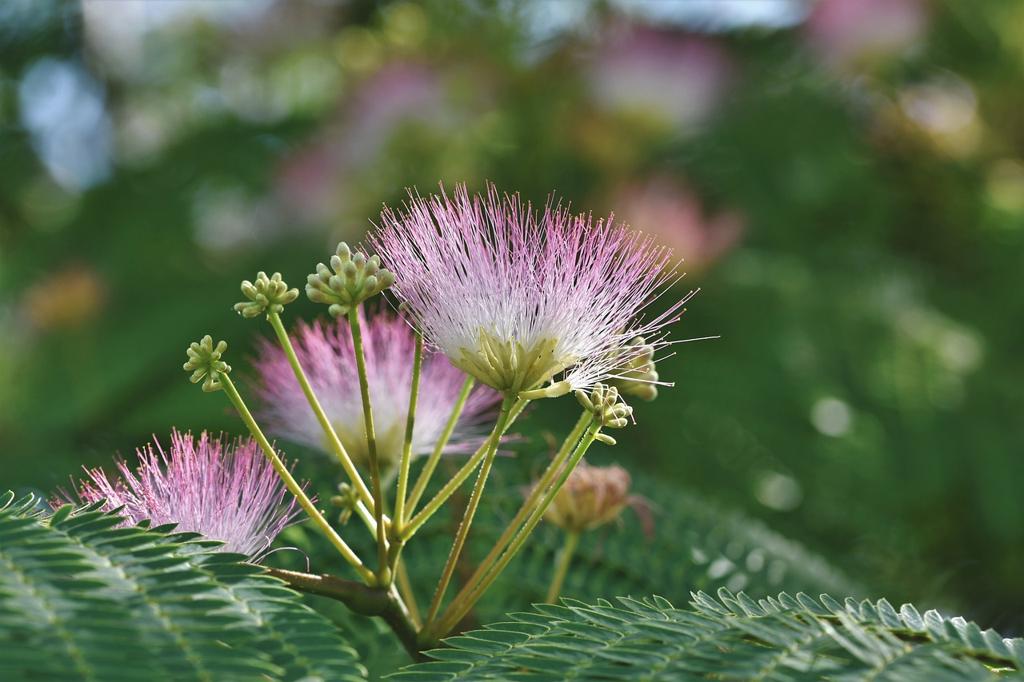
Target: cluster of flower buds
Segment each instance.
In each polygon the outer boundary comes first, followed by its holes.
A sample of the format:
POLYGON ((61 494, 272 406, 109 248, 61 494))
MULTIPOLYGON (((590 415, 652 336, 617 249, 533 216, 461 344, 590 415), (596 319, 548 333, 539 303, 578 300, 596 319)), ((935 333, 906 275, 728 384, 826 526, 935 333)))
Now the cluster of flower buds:
POLYGON ((367 257, 365 253, 358 251, 353 252, 345 242, 340 242, 335 255, 330 258, 330 269, 322 263, 318 264, 315 272, 307 277, 306 293, 311 301, 329 305, 329 313, 335 317, 341 317, 346 315, 361 303, 388 288, 394 283, 396 277, 389 271, 381 267, 380 260, 376 255, 367 257))
POLYGON ((330 499, 331 504, 339 510, 338 518, 338 522, 343 525, 347 523, 358 503, 358 495, 354 487, 346 483, 338 483, 338 493, 332 496, 330 499))
POLYGON ((220 358, 227 349, 226 341, 219 341, 215 346, 210 335, 206 335, 198 342, 192 342, 187 350, 188 361, 182 366, 185 371, 191 372, 190 381, 195 384, 203 380, 202 390, 206 392, 214 392, 221 388, 220 376, 228 374, 232 368, 220 358))
POLYGON ((616 377, 609 380, 609 384, 617 388, 623 395, 634 396, 645 401, 653 401, 658 395, 657 383, 659 378, 654 361, 654 346, 647 343, 643 336, 637 336, 630 340, 619 352, 623 359, 616 369, 616 377))
POLYGON ((546 520, 571 533, 578 533, 595 529, 618 518, 625 507, 635 501, 629 494, 631 480, 627 471, 618 465, 605 467, 591 466, 580 461, 543 515, 546 520))
POLYGON ((280 314, 283 310, 284 305, 293 302, 299 295, 298 289, 293 288, 289 289, 287 284, 283 281, 280 273, 274 273, 270 278, 262 270, 257 276, 255 282, 243 281, 241 285, 241 291, 248 300, 236 303, 233 308, 244 317, 251 318, 264 314, 280 314))
MULTIPOLYGON (((582 406, 593 414, 598 424, 604 428, 624 428, 631 420, 633 409, 623 401, 617 388, 603 384, 596 384, 589 395, 580 389, 575 392, 577 399, 582 406)), ((615 440, 606 434, 598 433, 595 438, 601 442, 611 445, 615 445, 615 440)))

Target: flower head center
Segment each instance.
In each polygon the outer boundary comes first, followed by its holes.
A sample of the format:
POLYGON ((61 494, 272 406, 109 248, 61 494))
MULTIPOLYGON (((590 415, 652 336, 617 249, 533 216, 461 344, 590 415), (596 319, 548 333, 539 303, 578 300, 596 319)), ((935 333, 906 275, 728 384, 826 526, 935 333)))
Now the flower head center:
POLYGON ((574 363, 575 358, 558 354, 558 339, 542 339, 526 347, 516 339, 503 340, 480 328, 475 349, 460 348, 458 357, 452 359, 453 364, 485 384, 505 394, 511 394, 537 387, 574 363))

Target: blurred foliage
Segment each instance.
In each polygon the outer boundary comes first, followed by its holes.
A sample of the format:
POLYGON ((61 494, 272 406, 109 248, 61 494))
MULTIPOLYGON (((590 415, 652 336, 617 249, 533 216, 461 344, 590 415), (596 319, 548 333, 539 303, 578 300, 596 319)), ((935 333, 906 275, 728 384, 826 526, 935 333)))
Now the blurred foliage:
MULTIPOLYGON (((582 209, 609 212, 671 243, 685 260, 686 285, 701 287, 675 338, 721 334, 721 340, 678 346, 658 371, 677 385, 637 411, 638 425, 618 437, 615 460, 757 517, 817 549, 880 596, 955 609, 1010 631, 1024 626, 1022 494, 1024 291, 1020 283, 1024 236, 1024 5, 1010 0, 780 3, 605 3, 137 2, 13 0, 0 6, 0 316, 0 459, 6 487, 51 491, 84 464, 100 464, 176 427, 241 430, 221 399, 199 395, 179 370, 187 343, 207 332, 229 341, 232 365, 242 374, 258 328, 231 313, 239 281, 263 268, 298 283, 340 238, 356 240, 385 202, 463 180, 478 188, 487 179, 540 203, 553 191, 582 209)), ((536 411, 533 429, 563 434, 575 415, 567 399, 536 411)), ((316 307, 300 301, 288 313, 311 318, 316 307)))

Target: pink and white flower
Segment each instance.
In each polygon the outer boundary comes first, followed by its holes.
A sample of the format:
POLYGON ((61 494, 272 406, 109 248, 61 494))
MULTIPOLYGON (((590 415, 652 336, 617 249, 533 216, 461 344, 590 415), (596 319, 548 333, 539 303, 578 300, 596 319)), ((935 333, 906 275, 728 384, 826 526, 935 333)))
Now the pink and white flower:
POLYGON ((505 395, 539 388, 545 381, 558 381, 544 394, 557 395, 573 389, 585 389, 618 376, 617 367, 627 363, 628 341, 640 335, 657 348, 667 343, 662 330, 679 317, 692 292, 646 320, 641 311, 677 280, 668 249, 654 245, 652 239, 613 221, 572 214, 568 207, 550 202, 541 213, 515 195, 502 195, 491 185, 486 196, 470 196, 465 186, 456 187, 453 197, 444 192, 426 199, 414 194, 401 212, 385 208, 380 226, 370 234, 369 242, 397 278, 393 290, 406 304, 428 340, 440 348, 453 364, 505 395))
MULTIPOLYGON (((292 334, 295 353, 344 448, 357 465, 365 468, 369 462, 355 357, 349 324, 343 317, 337 321, 300 322, 292 334)), ((400 460, 405 435, 415 342, 413 331, 405 320, 382 308, 361 326, 379 460, 383 471, 391 473, 400 460)), ((267 340, 260 347, 255 365, 259 373, 257 387, 264 406, 257 412, 269 431, 280 437, 329 452, 328 442, 296 379, 283 349, 267 340)), ((412 456, 428 454, 435 448, 456 403, 466 377, 441 354, 425 348, 421 371, 420 390, 413 433, 412 456)), ((445 450, 450 453, 472 452, 484 439, 479 427, 493 413, 499 397, 485 386, 472 390, 445 450)))
POLYGON ((116 510, 125 518, 125 527, 147 520, 154 526, 174 523, 178 531, 195 532, 224 543, 223 551, 242 553, 255 562, 265 557, 272 542, 283 529, 294 522, 299 510, 294 500, 290 500, 284 485, 254 440, 246 439, 229 443, 204 431, 198 438, 174 430, 172 434, 170 448, 166 450, 157 442, 137 450, 138 464, 134 469, 124 460, 117 461, 118 476, 112 478, 101 468, 85 469, 86 477, 70 494, 62 491, 51 503, 55 508, 67 503, 93 503, 105 499, 104 510, 116 510))

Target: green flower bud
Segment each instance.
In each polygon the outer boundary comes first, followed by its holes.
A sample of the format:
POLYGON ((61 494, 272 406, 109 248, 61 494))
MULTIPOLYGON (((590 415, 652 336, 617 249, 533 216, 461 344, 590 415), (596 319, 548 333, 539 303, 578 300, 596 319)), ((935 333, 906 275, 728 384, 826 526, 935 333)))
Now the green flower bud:
MULTIPOLYGON (((597 384, 589 394, 578 389, 575 393, 577 399, 584 408, 592 413, 603 428, 624 428, 632 418, 632 408, 621 400, 618 389, 602 384, 597 384)), ((599 437, 604 434, 598 434, 598 440, 614 445, 614 440, 609 436, 599 437)))
POLYGON ((188 361, 183 365, 184 371, 191 372, 190 381, 196 383, 203 381, 202 389, 206 392, 214 392, 221 388, 220 376, 229 374, 232 368, 225 362, 221 358, 227 347, 227 342, 219 341, 215 347, 211 335, 206 335, 198 342, 192 342, 187 350, 188 361))
POLYGON ((338 516, 338 523, 345 526, 359 502, 357 492, 353 487, 346 483, 340 483, 338 486, 338 494, 332 496, 330 499, 331 504, 340 510, 338 516))
POLYGON ((395 279, 391 272, 381 267, 379 256, 375 255, 368 257, 363 252, 353 252, 344 241, 338 245, 335 255, 330 258, 330 268, 320 262, 316 267, 316 272, 307 277, 306 293, 311 301, 329 305, 328 312, 335 317, 345 316, 364 301, 378 294, 392 285, 395 279))
POLYGON ((285 305, 295 300, 299 294, 298 289, 294 288, 289 289, 279 272, 268 278, 265 272, 260 271, 257 276, 255 282, 243 281, 241 285, 241 291, 248 300, 234 304, 234 310, 246 318, 253 318, 262 314, 281 313, 285 305))
POLYGON ((616 370, 617 377, 608 381, 609 385, 616 387, 624 395, 637 397, 645 401, 652 401, 657 397, 658 391, 656 383, 659 378, 653 357, 654 353, 654 347, 646 343, 645 337, 639 336, 632 339, 616 353, 623 357, 616 370))

